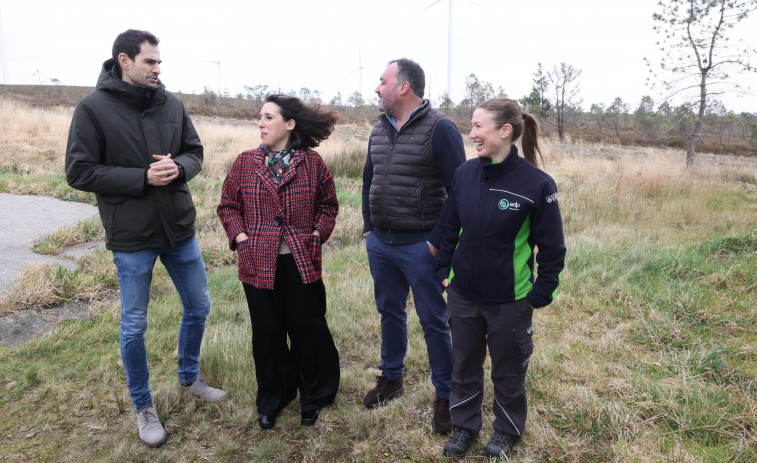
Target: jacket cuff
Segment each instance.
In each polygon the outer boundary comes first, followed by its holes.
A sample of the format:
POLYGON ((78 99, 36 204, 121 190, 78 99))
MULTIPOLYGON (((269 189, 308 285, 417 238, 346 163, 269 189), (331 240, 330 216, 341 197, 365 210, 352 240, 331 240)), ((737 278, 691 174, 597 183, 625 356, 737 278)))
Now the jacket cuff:
POLYGON ((330 236, 330 232, 328 232, 321 226, 319 226, 320 224, 316 222, 313 226, 314 230, 315 232, 315 230, 319 231, 321 238, 321 242, 324 243, 327 241, 330 236))
POLYGON ((439 221, 427 236, 427 242, 438 250, 441 246, 442 236, 442 231, 439 221))
POLYGON ((546 301, 542 298, 538 297, 533 290, 526 296, 526 298, 531 307, 535 309, 546 307, 548 305, 552 302, 551 299, 546 301))
POLYGON ((243 225, 239 223, 229 223, 227 230, 227 235, 229 243, 229 248, 232 250, 236 250, 237 244, 235 240, 236 236, 237 236, 241 233, 247 233, 243 225))

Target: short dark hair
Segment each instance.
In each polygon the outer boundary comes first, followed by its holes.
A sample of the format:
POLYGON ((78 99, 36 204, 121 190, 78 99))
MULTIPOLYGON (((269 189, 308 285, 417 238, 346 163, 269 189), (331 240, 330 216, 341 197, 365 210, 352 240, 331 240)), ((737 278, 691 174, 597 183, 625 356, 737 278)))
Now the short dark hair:
POLYGON ((326 139, 333 131, 338 118, 338 112, 330 110, 322 110, 317 102, 310 106, 305 105, 299 98, 281 93, 267 95, 265 101, 276 104, 280 109, 280 113, 285 121, 295 119, 295 127, 290 136, 290 147, 294 149, 311 149, 318 146, 320 142, 326 139))
POLYGON ((118 63, 118 58, 119 54, 124 53, 132 60, 140 53, 142 43, 147 42, 154 46, 159 45, 159 39, 149 32, 140 30, 130 29, 119 34, 113 44, 112 53, 112 57, 115 62, 117 70, 120 71, 120 66, 118 63))
POLYGON ((425 90, 425 73, 419 64, 407 58, 391 60, 388 64, 397 63, 397 72, 396 76, 398 81, 406 81, 408 82, 413 93, 420 98, 423 98, 425 90))

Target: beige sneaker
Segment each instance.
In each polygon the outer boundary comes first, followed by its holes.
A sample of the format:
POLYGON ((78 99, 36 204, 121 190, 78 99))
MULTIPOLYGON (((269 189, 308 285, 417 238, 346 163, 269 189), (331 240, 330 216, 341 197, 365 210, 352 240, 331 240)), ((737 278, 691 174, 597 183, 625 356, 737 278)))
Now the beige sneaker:
POLYGON ((144 445, 151 448, 159 447, 165 443, 167 438, 167 434, 161 423, 154 407, 148 407, 137 412, 139 436, 144 445))
POLYGON ((204 379, 201 378, 196 381, 184 387, 189 387, 190 392, 208 402, 218 402, 227 394, 223 390, 211 387, 206 383, 204 379))

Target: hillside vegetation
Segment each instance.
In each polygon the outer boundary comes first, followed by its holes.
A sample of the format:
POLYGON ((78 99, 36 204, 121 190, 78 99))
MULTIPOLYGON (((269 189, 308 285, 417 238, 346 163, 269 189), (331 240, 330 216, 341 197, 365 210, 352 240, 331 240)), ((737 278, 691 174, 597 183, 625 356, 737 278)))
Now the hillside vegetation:
MULTIPOLYGON (((757 462, 757 303, 757 158, 703 154, 698 168, 686 170, 683 151, 544 140, 546 168, 558 183, 568 250, 558 301, 534 315, 536 348, 526 380, 530 398, 528 430, 512 456, 520 462, 757 462)), ((220 405, 205 404, 183 391, 176 378, 176 348, 181 305, 163 266, 156 266, 147 339, 152 388, 158 412, 170 435, 166 445, 153 451, 139 444, 119 353, 117 282, 111 254, 104 249, 78 259, 80 270, 35 267, 26 272, 0 305, 0 314, 45 309, 66 300, 80 300, 96 308, 94 319, 63 323, 43 338, 0 350, 0 461, 96 462, 381 461, 445 461, 440 452, 446 438, 432 434, 430 423, 433 394, 422 333, 411 303, 405 395, 381 409, 367 410, 361 403, 362 394, 373 385, 379 361, 380 328, 361 231, 360 178, 371 123, 342 124, 319 150, 335 175, 341 210, 324 259, 324 278, 328 294, 328 319, 341 357, 342 381, 336 404, 323 411, 316 427, 301 428, 297 403, 285 409, 273 431, 261 431, 256 424, 254 370, 248 312, 231 254, 215 211, 224 175, 237 153, 260 143, 254 123, 197 116, 193 118, 206 148, 206 168, 190 185, 198 210, 198 238, 208 270, 213 310, 208 321, 201 360, 201 375, 230 392, 220 405)), ((68 189, 62 169, 71 108, 41 109, 0 97, 0 192, 51 196, 94 204, 94 196, 68 189)), ((101 229, 88 222, 50 236, 37 246, 49 253, 82 241, 101 239, 101 229)), ((478 462, 491 431, 491 385, 487 384, 483 434, 468 458, 478 462)))
MULTIPOLYGON (((572 105, 565 115, 566 136, 569 140, 587 143, 608 143, 629 146, 676 148, 685 150, 695 119, 694 110, 685 106, 673 107, 667 102, 655 102, 647 95, 638 102, 624 102, 618 98, 607 108, 602 104, 593 104, 588 112, 572 105)), ((733 154, 752 157, 757 156, 757 113, 744 112, 737 114, 726 109, 721 103, 714 101, 706 115, 697 151, 724 154, 733 154)), ((191 114, 226 119, 249 121, 257 118, 268 86, 255 86, 243 94, 220 96, 208 89, 202 94, 176 93, 191 114)), ((53 86, 49 85, 0 85, 0 96, 37 107, 73 106, 85 95, 93 91, 94 87, 53 86)), ((338 111, 343 122, 373 125, 379 112, 375 104, 375 94, 365 95, 367 102, 356 92, 359 98, 353 103, 330 100, 330 107, 338 111)), ((432 106, 438 107, 452 119, 465 135, 470 129, 470 119, 475 105, 467 99, 456 105, 448 99, 432 100, 432 106)), ((557 135, 555 116, 549 111, 539 116, 543 133, 550 137, 557 135)), ((304 88, 299 91, 288 91, 306 101, 320 101, 319 94, 304 88)), ((519 102, 535 115, 541 113, 522 97, 519 102)))

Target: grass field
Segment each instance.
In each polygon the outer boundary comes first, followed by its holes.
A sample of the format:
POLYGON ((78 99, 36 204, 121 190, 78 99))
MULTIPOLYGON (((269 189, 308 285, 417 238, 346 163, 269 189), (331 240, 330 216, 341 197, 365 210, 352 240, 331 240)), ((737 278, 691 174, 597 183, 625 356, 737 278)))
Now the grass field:
MULTIPOLYGON (((702 155, 697 168, 687 173, 683 152, 604 145, 561 144, 545 141, 546 169, 558 182, 568 250, 559 300, 534 315, 536 348, 526 381, 530 399, 528 428, 512 459, 523 462, 757 462, 757 159, 702 155)), ((341 355, 342 382, 335 406, 325 409, 314 428, 301 428, 297 403, 285 409, 273 431, 261 431, 256 424, 254 367, 251 356, 249 317, 231 254, 215 212, 225 171, 237 153, 260 143, 255 126, 196 118, 196 125, 206 147, 206 170, 190 184, 198 209, 198 237, 206 262, 214 307, 208 322, 201 361, 202 376, 230 393, 219 405, 205 404, 184 392, 176 380, 176 344, 182 308, 163 267, 156 267, 147 340, 153 396, 170 438, 164 447, 151 451, 140 444, 119 355, 117 285, 110 254, 104 250, 79 258, 80 269, 31 268, 0 304, 0 313, 43 309, 74 298, 95 306, 95 319, 63 323, 46 337, 15 346, 0 346, 0 461, 122 462, 353 461, 444 461, 440 451, 446 439, 431 433, 430 420, 433 395, 422 332, 414 314, 410 319, 405 395, 379 410, 366 410, 359 401, 379 373, 379 322, 361 233, 360 176, 370 126, 344 125, 319 149, 336 176, 341 211, 324 262, 329 309, 327 317, 341 355)), ((0 192, 43 195, 93 203, 93 197, 67 188, 62 170, 70 110, 37 110, 0 100, 0 180, 0 192)), ((40 251, 56 253, 64 246, 102 237, 97 224, 85 223, 50 236, 37 246, 40 251)), ((491 433, 491 386, 487 384, 482 435, 467 459, 483 461, 482 450, 491 433)))

